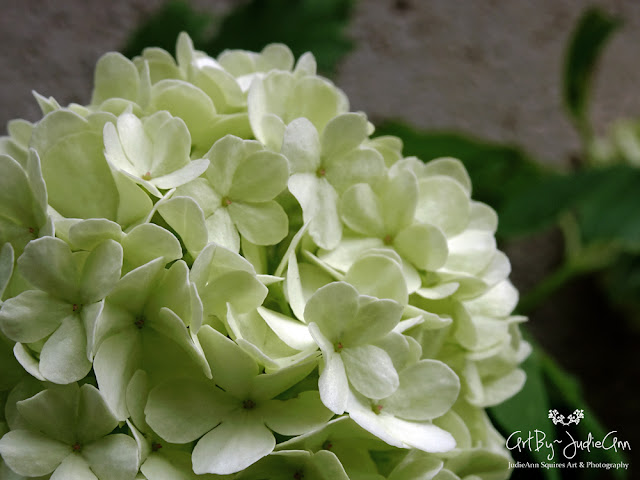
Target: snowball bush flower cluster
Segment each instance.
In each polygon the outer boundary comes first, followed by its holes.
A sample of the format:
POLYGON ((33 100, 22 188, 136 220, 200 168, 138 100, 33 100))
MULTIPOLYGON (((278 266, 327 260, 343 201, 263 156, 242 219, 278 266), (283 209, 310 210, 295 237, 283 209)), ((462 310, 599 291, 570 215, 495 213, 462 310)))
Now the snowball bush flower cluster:
POLYGON ((314 56, 305 53, 296 63, 288 47, 274 43, 259 53, 228 50, 215 59, 195 50, 187 34, 179 37, 176 60, 164 50, 149 48, 132 61, 115 52, 104 55, 97 64, 91 104, 62 107, 53 99, 36 95, 44 116, 39 122, 10 121, 8 135, 0 140, 0 400, 4 406, 0 433, 1 475, 5 478, 186 480, 198 478, 339 480, 488 479, 508 478, 510 457, 483 409, 508 399, 522 387, 525 374, 517 367, 530 350, 517 329, 523 318, 511 315, 518 294, 509 281, 510 264, 495 244, 496 215, 490 207, 472 200, 470 180, 461 162, 447 157, 427 162, 402 156, 400 138, 371 136, 374 130, 364 114, 350 111, 345 93, 317 74, 314 56))

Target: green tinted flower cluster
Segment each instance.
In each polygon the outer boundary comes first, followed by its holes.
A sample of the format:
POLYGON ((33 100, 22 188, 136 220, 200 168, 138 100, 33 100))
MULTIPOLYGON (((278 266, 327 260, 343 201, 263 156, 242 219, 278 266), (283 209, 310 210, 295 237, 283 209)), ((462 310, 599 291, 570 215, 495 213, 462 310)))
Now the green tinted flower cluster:
POLYGON ((198 478, 339 480, 494 479, 509 477, 509 455, 483 409, 516 394, 526 378, 518 366, 530 351, 517 330, 523 318, 511 315, 518 294, 509 281, 510 264, 495 245, 496 215, 490 207, 472 200, 470 179, 460 161, 446 157, 428 162, 402 156, 402 142, 396 137, 371 138, 374 128, 363 113, 350 112, 347 97, 328 80, 317 75, 314 57, 306 53, 296 62, 284 45, 269 45, 260 53, 228 50, 215 59, 195 50, 185 34, 179 37, 176 59, 161 49, 147 49, 132 62, 116 52, 104 55, 97 64, 91 104, 62 107, 53 99, 35 95, 45 116, 36 123, 14 120, 0 143, 0 400, 4 406, 0 429, 3 478, 188 480, 198 478))

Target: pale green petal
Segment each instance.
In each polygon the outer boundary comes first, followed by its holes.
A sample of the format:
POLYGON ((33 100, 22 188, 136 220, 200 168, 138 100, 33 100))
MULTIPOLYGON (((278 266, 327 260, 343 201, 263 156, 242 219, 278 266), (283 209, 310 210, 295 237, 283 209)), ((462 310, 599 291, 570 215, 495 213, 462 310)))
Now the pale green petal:
MULTIPOLYGON (((304 316, 304 311, 307 299, 304 296, 303 288, 301 280, 300 270, 295 252, 294 250, 288 255, 287 271, 284 288, 289 306, 296 317, 300 320, 306 323, 304 316)), ((0 311, 0 319, 3 317, 0 311)))
POLYGON ((391 445, 403 448, 416 448, 423 451, 436 453, 449 451, 455 448, 455 441, 452 435, 444 430, 430 423, 407 421, 385 413, 384 409, 379 413, 375 413, 372 407, 364 402, 364 400, 353 395, 349 399, 349 413, 351 418, 362 427, 391 445))
POLYGON ((260 315, 281 340, 294 349, 301 351, 315 346, 316 345, 308 330, 306 325, 296 320, 274 311, 259 306, 258 311, 260 315))
POLYGON ((343 326, 343 333, 340 339, 343 343, 345 347, 372 343, 382 338, 388 333, 396 327, 402 315, 403 310, 403 306, 393 300, 385 299, 379 299, 371 297, 360 296, 360 307, 356 316, 354 319, 349 318, 348 322, 345 322, 343 326))
POLYGON ((407 420, 429 420, 441 416, 449 410, 457 398, 460 390, 460 382, 456 374, 445 364, 436 360, 423 360, 401 371, 399 375, 400 385, 395 393, 380 402, 387 411, 407 420))
POLYGON ((208 235, 202 210, 195 201, 188 197, 175 197, 161 203, 158 207, 158 211, 167 222, 178 234, 187 248, 194 256, 198 254, 208 242, 208 235))
POLYGON ((189 197, 196 201, 203 211, 205 217, 207 217, 214 213, 222 204, 222 198, 214 189, 208 179, 200 177, 191 181, 184 185, 178 187, 174 193, 175 196, 180 196, 189 197))
MULTIPOLYGON (((152 169, 152 163, 155 159, 153 153, 153 143, 145 131, 142 121, 137 117, 130 113, 124 113, 118 117, 117 124, 117 130, 121 146, 127 160, 131 163, 134 168, 131 172, 140 175, 152 169)), ((105 143, 106 157, 108 158, 109 146, 107 143, 106 132, 108 123, 105 127, 105 143)), ((119 169, 124 167, 118 165, 119 169)))
POLYGON ((210 145, 207 137, 216 116, 216 109, 210 98, 201 90, 190 83, 179 80, 168 79, 159 81, 152 86, 151 92, 152 106, 156 111, 167 110, 174 116, 182 119, 188 128, 191 135, 192 143, 199 148, 208 148, 210 145))
POLYGON ((273 245, 281 241, 288 234, 288 218, 283 208, 275 201, 267 201, 269 202, 252 204, 248 203, 234 202, 227 207, 231 218, 242 236, 247 238, 251 242, 258 245, 273 245))
MULTIPOLYGON (((142 173, 149 172, 154 182, 159 178, 165 177, 190 164, 191 140, 188 128, 182 118, 173 117, 161 110, 145 120, 145 129, 153 141, 153 151, 149 166, 142 173)), ((209 163, 203 160, 199 162, 197 170, 201 173, 192 172, 192 178, 199 176, 206 168, 209 163)), ((161 188, 166 188, 161 185, 156 185, 161 188)))
POLYGON ((133 63, 121 54, 115 52, 111 52, 102 56, 97 62, 94 78, 94 88, 91 103, 97 105, 110 98, 118 97, 136 101, 138 97, 139 87, 140 80, 137 69, 133 63))
POLYGON ((239 407, 231 402, 230 397, 209 381, 199 381, 192 379, 178 379, 162 383, 150 391, 145 411, 146 419, 151 428, 166 441, 173 443, 185 443, 193 441, 212 429, 228 416, 231 409, 239 407))
POLYGON ((474 299, 464 302, 466 310, 472 315, 482 315, 490 317, 506 317, 514 310, 518 302, 518 292, 509 280, 504 280, 493 287, 482 295, 474 299))
POLYGON ((442 469, 443 461, 435 456, 425 454, 417 450, 412 450, 407 455, 392 471, 388 478, 390 480, 432 480, 438 472, 442 469))
POLYGON ((83 304, 93 303, 103 299, 108 294, 115 284, 120 278, 123 255, 123 250, 121 245, 113 240, 105 240, 94 249, 89 255, 84 263, 80 278, 80 299, 83 304))
POLYGON ((157 258, 160 257, 167 263, 182 257, 182 252, 180 244, 177 238, 167 230, 155 224, 145 223, 133 228, 123 239, 121 243, 124 251, 125 270, 129 271, 157 258))
POLYGON ((269 290, 252 274, 245 271, 232 271, 210 282, 204 287, 199 287, 198 292, 202 300, 205 314, 216 314, 222 319, 227 310, 227 303, 232 305, 235 311, 241 313, 245 313, 253 310, 262 304, 269 290))
POLYGON ((294 361, 289 365, 283 366, 275 372, 259 375, 254 378, 251 393, 251 397, 258 401, 269 400, 286 391, 305 378, 317 367, 317 360, 316 348, 301 352, 296 356, 292 356, 294 361))
POLYGON ((333 416, 332 412, 324 406, 317 391, 304 391, 296 397, 285 401, 277 400, 271 400, 265 410, 265 423, 272 430, 283 435, 298 435, 306 433, 319 428, 326 424, 333 416))
POLYGON ((90 469, 88 464, 84 458, 80 455, 74 454, 69 454, 51 476, 50 480, 99 480, 90 469))
POLYGON ((496 242, 493 233, 485 231, 473 230, 466 230, 465 232, 450 239, 448 243, 449 255, 444 266, 446 270, 465 272, 473 274, 482 271, 491 261, 496 249, 496 242))
POLYGON ((417 268, 423 270, 436 270, 443 266, 448 258, 448 248, 446 239, 441 231, 436 227, 426 224, 414 224, 400 231, 393 241, 393 244, 397 251, 417 268))
POLYGON ((419 179, 418 201, 415 216, 417 222, 431 224, 437 227, 447 236, 453 236, 463 231, 469 222, 471 207, 468 194, 458 182, 448 177, 440 176, 419 179))
POLYGON ((227 208, 218 208, 214 213, 205 220, 205 225, 207 230, 209 242, 213 242, 234 252, 238 253, 240 249, 240 236, 227 208))
POLYGON ((117 222, 125 228, 137 223, 145 218, 151 210, 153 205, 151 199, 147 194, 144 189, 140 188, 137 184, 123 173, 118 171, 113 171, 112 174, 118 191, 119 201, 116 218, 117 222))
POLYGON ((76 425, 77 439, 81 444, 86 444, 105 436, 112 432, 118 424, 118 421, 112 413, 98 389, 89 384, 85 384, 80 388, 77 415, 77 421, 76 425))
POLYGON ((45 379, 40 372, 39 367, 39 361, 35 358, 30 350, 21 343, 16 343, 13 350, 14 355, 16 359, 25 370, 25 371, 38 380, 45 381, 45 379))
POLYGON ((401 171, 396 175, 388 179, 380 197, 380 204, 382 209, 386 233, 393 236, 413 222, 414 215, 417 203, 418 191, 418 186, 416 176, 410 171, 401 171))
POLYGON ((385 233, 385 227, 383 221, 383 211, 378 198, 369 184, 361 183, 348 188, 343 195, 341 199, 340 206, 341 218, 349 228, 363 235, 382 238, 385 233))
POLYGON ((109 299, 107 304, 111 303, 130 313, 135 315, 142 311, 149 295, 151 291, 161 279, 165 264, 161 258, 157 258, 129 272, 119 280, 109 295, 109 299))
POLYGON ((341 341, 344 330, 349 326, 353 325, 358 311, 358 293, 354 287, 344 282, 334 282, 319 289, 308 301, 305 310, 304 317, 307 323, 315 322, 323 335, 332 342, 336 342, 341 341))
POLYGON ((289 71, 293 68, 294 62, 294 56, 288 46, 278 43, 273 43, 264 47, 256 59, 256 66, 259 71, 268 71, 274 69, 289 71))
POLYGON ((136 442, 133 438, 123 434, 112 434, 83 447, 81 454, 87 461, 91 469, 100 480, 134 480, 138 470, 138 451, 136 442))
POLYGON ((185 184, 195 179, 205 172, 209 165, 209 161, 205 159, 200 159, 198 160, 194 160, 183 167, 161 176, 152 179, 151 183, 161 189, 168 189, 177 187, 185 184))
POLYGON ((142 431, 146 433, 150 428, 145 420, 144 409, 146 405, 150 388, 149 383, 149 378, 147 374, 144 370, 137 370, 132 377, 127 387, 125 394, 125 398, 127 409, 130 415, 130 418, 134 425, 142 431))
POLYGON ((315 173, 320 165, 320 141, 317 131, 311 122, 305 118, 299 118, 292 121, 287 127, 284 134, 284 138, 282 146, 282 154, 287 158, 290 168, 292 174, 299 173, 315 173))
POLYGON ((273 199, 287 187, 289 172, 287 161, 282 155, 267 151, 259 151, 248 156, 238 167, 234 172, 231 187, 228 193, 230 198, 235 201, 250 202, 266 202, 273 199))
POLYGON ((457 159, 449 157, 444 157, 428 161, 422 170, 423 174, 430 176, 439 175, 451 177, 461 185, 469 195, 471 192, 471 180, 462 162, 457 159))
MULTIPOLYGON (((14 260, 14 250, 10 243, 5 243, 0 249, 0 303, 3 297, 4 292, 13 274, 14 260)), ((1 327, 1 320, 0 325, 1 327)))
POLYGON ((49 337, 40 353, 40 372, 46 379, 55 383, 67 384, 81 379, 91 370, 91 363, 87 357, 87 343, 86 334, 81 319, 77 316, 70 316, 65 318, 59 328, 49 337))
POLYGON ((272 452, 276 442, 270 430, 261 422, 247 415, 239 414, 227 420, 207 434, 196 444, 192 455, 193 469, 196 474, 212 473, 217 474, 231 474, 242 470, 251 465, 261 458, 272 452))
POLYGON ((351 266, 344 278, 344 281, 355 286, 360 294, 383 298, 391 299, 402 305, 406 305, 408 301, 408 292, 401 265, 396 261, 386 255, 378 254, 372 254, 363 256, 351 266))
POLYGON ((334 159, 325 161, 326 167, 326 177, 336 190, 341 193, 354 184, 365 183, 376 185, 382 180, 385 174, 385 167, 383 158, 378 152, 372 149, 364 148, 360 148, 340 156, 334 159))
POLYGON ((349 381, 354 387, 354 388, 367 397, 372 398, 384 398, 392 394, 398 388, 399 382, 399 378, 391 359, 385 351, 378 347, 371 345, 362 345, 359 346, 344 348, 341 354, 349 381))
POLYGON ((318 386, 321 398, 324 405, 336 414, 340 415, 346 411, 349 392, 349 385, 344 364, 340 355, 335 352, 334 345, 325 338, 319 328, 315 323, 309 323, 309 330, 316 342, 322 350, 324 363, 321 368, 318 386))
POLYGON ((28 290, 15 297, 10 298, 3 303, 0 312, 0 327, 5 335, 13 341, 27 343, 35 342, 54 332, 66 317, 73 315, 73 310, 71 305, 39 290, 28 290))
MULTIPOLYGON (((286 112, 285 102, 293 89, 295 81, 294 76, 287 72, 272 72, 264 78, 256 77, 253 81, 249 90, 247 103, 250 123, 256 139, 279 152, 281 146, 285 124, 280 120, 286 112)), ((304 115, 295 115, 299 117, 304 115)))
POLYGON ((367 120, 365 115, 361 113, 345 113, 334 118, 328 122, 322 134, 322 154, 326 157, 330 157, 341 154, 356 148, 367 138, 367 120))
POLYGON ((126 405, 126 389, 129 381, 140 364, 142 354, 140 342, 136 335, 127 330, 107 338, 101 345, 96 354, 93 367, 95 371, 97 382, 106 401, 118 419, 122 421, 130 416, 126 405))
POLYGON ((329 81, 323 78, 315 76, 307 76, 298 79, 295 83, 294 89, 290 94, 290 103, 288 115, 294 117, 284 121, 299 117, 307 117, 321 133, 328 122, 339 114, 348 111, 348 103, 344 94, 329 81), (292 110, 290 105, 296 106, 292 110))
POLYGON ((78 388, 76 384, 63 387, 52 387, 24 400, 17 402, 16 406, 19 413, 28 423, 32 428, 36 429, 48 437, 64 443, 70 446, 76 439, 76 423, 78 403, 78 388))
POLYGON ((321 248, 332 249, 339 243, 342 235, 342 227, 338 213, 337 203, 339 199, 335 190, 326 179, 317 177, 315 173, 300 173, 291 176, 288 183, 289 189, 301 205, 303 212, 303 218, 305 223, 309 222, 309 232, 314 240, 321 248))
POLYGON ((470 222, 467 228, 472 229, 487 231, 495 233, 498 225, 498 217, 495 211, 487 205, 479 202, 471 202, 470 222))
MULTIPOLYGON (((371 238, 354 237, 350 238, 345 238, 340 242, 336 248, 330 251, 319 250, 319 258, 328 265, 340 271, 346 272, 358 257, 368 250, 384 247, 383 241, 378 238, 371 238)), ((420 278, 416 275, 416 280, 419 286, 420 282, 420 278)))
POLYGON ((209 326, 205 324, 199 331, 198 336, 207 359, 210 365, 215 383, 223 389, 237 398, 242 399, 249 393, 253 379, 259 374, 258 366, 253 359, 234 342, 209 326))
POLYGON ((53 237, 42 237, 31 242, 26 246, 23 254, 18 260, 18 265, 20 272, 31 284, 55 297, 60 298, 72 303, 78 300, 78 280, 79 273, 76 267, 76 263, 69 247, 64 241, 53 237))
POLYGON ((114 222, 104 219, 93 218, 80 221, 70 226, 68 235, 69 243, 76 249, 80 249, 89 251, 94 249, 103 241, 109 239, 119 242, 123 236, 121 226, 114 222))
POLYGON ((14 471, 20 475, 32 477, 48 474, 58 467, 65 457, 72 453, 71 445, 51 439, 40 433, 26 430, 13 430, 4 435, 0 440, 0 453, 5 463, 14 471))
MULTIPOLYGON (((50 205, 58 212, 67 218, 104 218, 115 220, 118 210, 119 195, 110 168, 103 155, 103 142, 101 133, 86 130, 51 141, 55 143, 42 154, 43 176, 46 182, 50 205)), ((48 137, 52 137, 55 132, 46 132, 48 137)), ((61 110, 49 114, 53 117, 61 110)))

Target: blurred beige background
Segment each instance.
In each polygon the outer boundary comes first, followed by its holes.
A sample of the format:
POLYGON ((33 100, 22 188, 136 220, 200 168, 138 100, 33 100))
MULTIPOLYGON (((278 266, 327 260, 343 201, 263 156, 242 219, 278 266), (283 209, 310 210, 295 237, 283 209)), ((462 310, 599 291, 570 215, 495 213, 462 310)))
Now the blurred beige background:
MULTIPOLYGON (((560 84, 563 57, 569 34, 581 12, 589 5, 597 4, 625 19, 625 27, 607 47, 597 77, 592 116, 601 131, 613 118, 640 114, 640 96, 636 92, 640 79, 640 68, 635 47, 640 43, 640 3, 632 0, 601 0, 590 2, 574 0, 427 0, 362 0, 357 3, 349 34, 356 42, 356 49, 345 58, 336 80, 351 99, 353 109, 366 111, 374 121, 386 118, 403 119, 423 128, 460 129, 491 139, 518 143, 546 163, 567 167, 569 155, 578 149, 577 137, 562 112, 560 84)), ((38 110, 30 93, 32 89, 66 104, 72 101, 86 103, 90 95, 93 66, 103 52, 121 48, 130 33, 145 17, 163 4, 163 0, 112 0, 108 2, 80 0, 2 0, 0 20, 0 86, 1 124, 14 117, 38 118, 38 110)), ((221 14, 244 0, 192 0, 195 9, 221 14)))

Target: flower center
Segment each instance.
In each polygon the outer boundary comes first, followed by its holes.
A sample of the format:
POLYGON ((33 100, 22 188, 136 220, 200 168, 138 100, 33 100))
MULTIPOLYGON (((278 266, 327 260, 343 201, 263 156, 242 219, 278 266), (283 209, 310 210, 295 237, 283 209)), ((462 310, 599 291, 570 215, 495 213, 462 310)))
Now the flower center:
POLYGON ((304 475, 302 471, 296 471, 293 476, 293 479, 296 480, 302 480, 304 477, 304 475))
POLYGON ((146 173, 142 175, 142 179, 148 181, 152 178, 152 176, 150 171, 147 171, 146 173))
POLYGON ((134 322, 134 324, 138 329, 142 329, 145 324, 146 320, 146 319, 144 316, 140 315, 141 316, 137 316, 134 322))
POLYGON ((73 312, 77 312, 81 309, 82 305, 74 304, 73 303, 72 310, 73 312))
POLYGON ((82 448, 82 446, 77 442, 72 445, 73 452, 80 452, 82 448))
POLYGON ((319 177, 324 177, 326 175, 326 171, 323 167, 319 167, 316 172, 316 175, 319 177))
POLYGON ((153 452, 157 452, 158 451, 162 448, 162 444, 161 444, 157 442, 153 442, 151 446, 153 452))
POLYGON ((375 414, 379 415, 381 412, 383 408, 383 405, 377 404, 376 404, 372 406, 372 410, 375 414))
POLYGON ((251 410, 251 409, 255 408, 256 405, 255 402, 250 399, 246 399, 248 400, 243 401, 243 408, 247 410, 251 410))
POLYGON ((343 350, 344 346, 343 346, 342 342, 339 342, 334 346, 335 352, 339 353, 343 350))
POLYGON ((223 207, 226 207, 232 204, 233 203, 231 199, 228 197, 223 197, 221 203, 223 207))
POLYGON ((383 239, 384 244, 387 245, 391 245, 393 242, 393 237, 389 234, 387 234, 383 239))
POLYGON ((331 441, 328 440, 324 442, 322 446, 322 449, 327 450, 331 450, 333 446, 331 442, 331 441))

